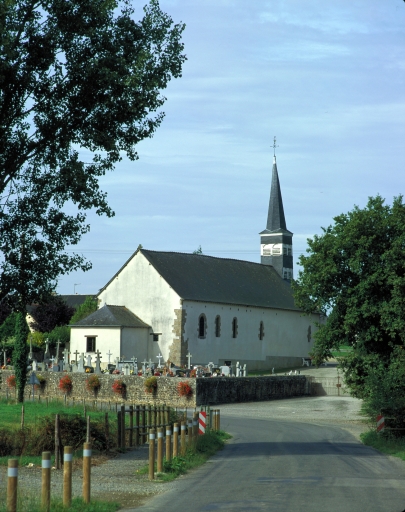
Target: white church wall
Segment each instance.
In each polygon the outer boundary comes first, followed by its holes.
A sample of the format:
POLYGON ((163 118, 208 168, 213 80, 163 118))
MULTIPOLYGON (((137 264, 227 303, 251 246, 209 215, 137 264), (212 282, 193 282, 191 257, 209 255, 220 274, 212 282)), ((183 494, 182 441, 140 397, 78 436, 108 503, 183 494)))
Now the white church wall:
MULTIPOLYGON (((185 338, 188 342, 188 348, 193 357, 191 362, 205 364, 209 362, 206 358, 215 363, 221 363, 226 360, 231 360, 234 365, 236 361, 247 363, 250 369, 268 368, 269 365, 286 366, 303 357, 307 357, 313 346, 313 335, 316 329, 310 318, 299 312, 291 311, 198 302, 184 301, 183 306, 186 312, 185 338), (199 319, 201 314, 205 315, 207 323, 206 338, 199 339, 199 319), (215 317, 220 315, 220 337, 216 337, 215 328, 215 317), (232 320, 237 318, 237 338, 232 338, 232 320), (259 340, 260 332, 260 322, 263 322, 263 339, 259 340), (308 329, 311 325, 311 341, 308 343, 308 329)), ((313 321, 318 320, 317 316, 313 314, 313 321)))
MULTIPOLYGON (((153 336, 149 334, 146 359, 158 362, 157 357, 161 352, 165 362, 169 357, 170 346, 173 342, 173 322, 176 315, 175 311, 181 308, 180 298, 148 261, 142 253, 138 252, 127 264, 99 294, 100 307, 105 304, 125 306, 151 327, 153 333, 160 333, 157 342, 153 342, 153 336), (116 302, 119 297, 119 303, 116 302)), ((134 354, 139 360, 138 355, 134 354)))
POLYGON ((71 329, 70 348, 71 358, 76 359, 75 351, 79 351, 79 358, 81 353, 84 353, 86 357, 88 354, 92 355, 93 364, 96 361, 94 360, 95 352, 86 352, 86 337, 91 336, 96 336, 96 342, 95 349, 100 351, 102 357, 101 360, 101 366, 104 367, 108 364, 108 352, 110 352, 111 363, 114 363, 115 358, 120 356, 121 344, 121 329, 117 327, 113 328, 87 327, 72 327, 71 329))

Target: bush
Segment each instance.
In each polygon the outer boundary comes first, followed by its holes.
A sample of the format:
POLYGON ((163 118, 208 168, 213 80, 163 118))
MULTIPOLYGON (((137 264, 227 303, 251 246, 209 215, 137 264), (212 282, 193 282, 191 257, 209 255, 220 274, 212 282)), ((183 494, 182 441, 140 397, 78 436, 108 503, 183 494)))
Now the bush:
POLYGON ((151 376, 145 380, 144 387, 145 385, 145 391, 148 393, 152 393, 156 391, 157 387, 157 377, 155 376, 151 376))
POLYGON ((117 379, 113 381, 112 388, 113 392, 125 398, 126 394, 126 383, 121 379, 117 379))
POLYGON ((66 394, 70 394, 72 390, 73 386, 72 380, 71 379, 68 375, 64 375, 60 380, 58 386, 60 390, 66 394))
POLYGON ((92 374, 86 381, 86 389, 90 392, 97 394, 100 389, 101 385, 100 379, 99 379, 98 375, 92 374))
POLYGON ((193 391, 191 387, 187 381, 181 381, 177 386, 177 390, 180 397, 184 397, 189 398, 192 396, 193 392, 193 391))

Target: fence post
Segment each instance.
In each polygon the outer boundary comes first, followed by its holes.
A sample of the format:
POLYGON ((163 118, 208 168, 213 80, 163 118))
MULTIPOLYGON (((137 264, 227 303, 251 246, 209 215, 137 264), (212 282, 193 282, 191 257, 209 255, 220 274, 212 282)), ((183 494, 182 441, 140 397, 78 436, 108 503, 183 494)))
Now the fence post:
POLYGON ((109 425, 108 412, 106 412, 105 415, 105 434, 106 448, 107 454, 109 451, 109 425))
POLYGON ((83 501, 86 503, 90 503, 91 478, 91 458, 92 452, 91 447, 91 443, 84 443, 83 448, 83 501))
POLYGON ((210 412, 212 412, 212 422, 213 430, 218 430, 217 427, 217 409, 214 409, 210 412))
POLYGON ((63 469, 64 467, 63 482, 63 505, 69 507, 70 507, 72 498, 72 467, 73 453, 72 455, 73 450, 71 446, 64 446, 64 462, 63 469))
POLYGON ((118 411, 117 414, 117 445, 119 449, 121 446, 121 411, 118 411))
POLYGON ((41 507, 44 512, 49 512, 50 508, 50 492, 51 470, 51 453, 48 451, 42 453, 42 477, 41 500, 41 507))
POLYGON ((132 448, 133 444, 133 423, 134 416, 133 405, 130 405, 129 408, 129 447, 132 448))
POLYGON ((158 427, 157 432, 158 439, 157 442, 157 472, 161 473, 162 471, 163 473, 163 427, 158 427))
POLYGON ((59 445, 59 441, 60 437, 59 432, 59 414, 56 414, 55 417, 55 433, 54 431, 55 437, 55 441, 54 439, 55 447, 55 467, 57 470, 60 469, 59 445))
POLYGON ((198 423, 199 414, 198 412, 194 412, 193 417, 193 438, 195 443, 197 441, 198 431, 198 423))
POLYGON ((135 446, 138 447, 140 443, 140 435, 139 437, 140 431, 140 408, 137 404, 135 407, 135 421, 136 425, 135 434, 135 446))
POLYGON ((193 441, 193 422, 190 418, 190 420, 188 420, 188 446, 189 448, 192 447, 193 441))
POLYGON ((217 429, 219 432, 220 428, 220 409, 217 409, 217 429))
POLYGON ((155 452, 155 430, 153 429, 149 429, 149 480, 153 480, 154 478, 154 472, 155 452))
POLYGON ((7 512, 16 512, 17 508, 17 498, 18 476, 18 459, 8 459, 8 470, 7 493, 7 512))
POLYGON ((168 462, 171 461, 171 440, 172 432, 169 424, 166 428, 166 459, 168 462))
POLYGON ((181 455, 185 455, 186 451, 186 422, 184 421, 182 422, 181 423, 181 455))
POLYGON ((121 404, 121 449, 125 451, 126 445, 126 441, 125 422, 125 404, 121 404))
POLYGON ((91 440, 90 429, 90 417, 88 414, 87 418, 86 433, 86 441, 88 444, 91 440))
POLYGON ((173 457, 177 457, 178 455, 178 444, 179 428, 178 423, 174 423, 173 428, 173 457))

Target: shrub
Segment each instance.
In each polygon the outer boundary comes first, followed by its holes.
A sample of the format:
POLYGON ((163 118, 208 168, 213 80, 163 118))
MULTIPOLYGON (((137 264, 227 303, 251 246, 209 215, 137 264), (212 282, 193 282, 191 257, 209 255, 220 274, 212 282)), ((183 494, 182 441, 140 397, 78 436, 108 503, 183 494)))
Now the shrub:
POLYGON ((187 381, 181 381, 177 386, 177 390, 180 397, 184 397, 189 398, 192 396, 193 392, 193 391, 191 387, 187 381))
POLYGON ((58 386, 60 390, 67 394, 70 394, 72 390, 73 386, 73 384, 71 379, 67 374, 60 379, 58 386))
POLYGON ((152 393, 156 391, 157 387, 157 378, 156 376, 152 376, 146 379, 144 384, 145 386, 145 391, 148 393, 152 393))
POLYGON ((97 374, 92 374, 86 381, 86 389, 91 392, 95 394, 97 394, 101 386, 101 383, 99 378, 97 374))
POLYGON ((126 383, 121 379, 117 379, 113 381, 112 388, 113 392, 125 398, 126 392, 126 383))
POLYGON ((11 375, 7 377, 6 381, 9 388, 15 388, 16 386, 16 380, 15 375, 11 375))
POLYGON ((41 375, 36 375, 37 378, 39 382, 40 383, 35 385, 35 389, 38 390, 44 391, 44 390, 46 386, 47 380, 41 375))

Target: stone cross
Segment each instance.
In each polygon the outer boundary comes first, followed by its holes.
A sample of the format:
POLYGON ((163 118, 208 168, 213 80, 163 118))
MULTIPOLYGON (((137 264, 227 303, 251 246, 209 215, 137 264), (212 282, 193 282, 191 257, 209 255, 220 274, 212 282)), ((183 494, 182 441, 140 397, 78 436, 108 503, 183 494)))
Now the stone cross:
POLYGON ((50 357, 49 346, 49 340, 47 337, 45 341, 45 346, 44 361, 48 362, 50 357))
POLYGON ((133 363, 133 366, 134 374, 137 374, 138 372, 138 365, 137 358, 134 357, 131 359, 133 363))
POLYGON ((65 348, 63 352, 63 356, 65 365, 68 365, 70 361, 69 360, 69 352, 67 348, 65 348))
POLYGON ((241 370, 239 360, 236 364, 236 377, 240 377, 242 374, 241 375, 241 370))
POLYGON ((247 367, 246 362, 243 367, 243 377, 247 377, 248 376, 247 373, 247 367))
POLYGON ((79 373, 83 373, 85 372, 84 365, 84 353, 81 353, 77 366, 77 370, 79 373))
POLYGON ((120 358, 118 357, 116 357, 115 360, 115 364, 117 371, 119 368, 120 358))
POLYGON ((35 372, 36 372, 38 367, 37 362, 36 360, 33 360, 32 365, 32 371, 35 372))
POLYGON ((30 360, 33 359, 32 344, 32 334, 30 334, 29 341, 30 341, 30 345, 29 358, 30 360))
POLYGON ((207 364, 207 366, 209 369, 211 374, 212 374, 213 366, 214 368, 214 363, 210 362, 207 364))
POLYGON ((89 353, 87 356, 87 366, 92 366, 92 357, 89 353))
POLYGON ((163 359, 163 357, 159 352, 159 355, 155 357, 158 358, 159 362, 158 364, 158 368, 161 368, 161 359, 163 359))
POLYGON ((50 360, 52 364, 53 365, 55 361, 55 357, 53 355, 50 359, 50 360))
POLYGON ((56 357, 56 361, 58 364, 59 358, 59 352, 60 344, 60 340, 59 338, 57 342, 56 357))
POLYGON ((142 373, 145 374, 146 370, 147 361, 145 359, 142 363, 142 373))
POLYGON ((190 351, 186 356, 188 360, 188 369, 192 368, 191 367, 191 362, 192 354, 191 356, 190 351))
POLYGON ((100 364, 101 354, 99 350, 97 349, 96 353, 96 357, 95 364, 96 362, 95 371, 96 374, 100 374, 102 373, 101 371, 100 364))
POLYGON ((108 353, 107 352, 108 360, 108 364, 110 364, 111 358, 112 354, 113 355, 110 351, 110 349, 108 353))

